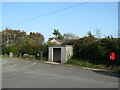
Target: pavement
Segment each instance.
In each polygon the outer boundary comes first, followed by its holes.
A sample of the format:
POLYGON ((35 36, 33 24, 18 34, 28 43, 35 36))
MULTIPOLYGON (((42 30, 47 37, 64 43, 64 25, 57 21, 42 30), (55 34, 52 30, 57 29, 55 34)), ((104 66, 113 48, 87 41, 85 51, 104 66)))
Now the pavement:
POLYGON ((2 61, 2 88, 118 88, 118 78, 116 75, 112 74, 107 71, 99 70, 95 70, 79 68, 68 66, 62 65, 58 63, 44 62, 44 63, 42 62, 21 60, 17 58, 3 58, 2 61))

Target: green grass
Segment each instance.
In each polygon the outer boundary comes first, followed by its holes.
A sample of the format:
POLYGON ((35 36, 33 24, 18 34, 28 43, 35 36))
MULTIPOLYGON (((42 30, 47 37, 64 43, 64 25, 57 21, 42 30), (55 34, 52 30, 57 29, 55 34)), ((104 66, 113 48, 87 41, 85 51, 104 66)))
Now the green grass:
POLYGON ((9 58, 9 56, 0 56, 0 58, 9 58))
POLYGON ((44 58, 40 61, 48 61, 48 59, 46 58, 44 58))
POLYGON ((19 57, 20 59, 24 58, 22 59, 31 60, 37 60, 44 61, 48 61, 48 59, 43 57, 42 59, 38 58, 38 59, 33 55, 29 55, 31 56, 23 57, 19 57))
POLYGON ((87 62, 89 61, 78 60, 80 61, 73 59, 69 60, 68 60, 66 64, 68 64, 76 66, 86 67, 91 68, 104 69, 113 71, 113 73, 120 74, 120 66, 114 67, 110 68, 112 67, 108 67, 105 65, 100 64, 98 65, 91 63, 87 62))
POLYGON ((98 65, 87 62, 89 61, 78 60, 80 61, 73 59, 70 60, 69 61, 68 59, 67 64, 78 66, 84 67, 95 68, 103 69, 107 69, 108 68, 104 65, 98 65))

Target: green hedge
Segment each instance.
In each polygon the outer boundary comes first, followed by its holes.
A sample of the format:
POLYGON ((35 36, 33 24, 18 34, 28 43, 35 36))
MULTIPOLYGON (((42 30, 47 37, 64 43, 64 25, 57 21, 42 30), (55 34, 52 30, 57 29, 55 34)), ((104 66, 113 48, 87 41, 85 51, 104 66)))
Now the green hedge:
POLYGON ((119 66, 120 64, 120 39, 112 38, 107 38, 99 39, 92 37, 86 37, 82 38, 78 39, 80 40, 75 40, 68 42, 67 42, 63 44, 68 44, 73 45, 74 49, 74 53, 73 58, 77 59, 78 60, 82 59, 90 62, 96 64, 104 64, 109 66, 110 64, 112 65, 119 66), (114 61, 110 61, 109 57, 110 59, 109 53, 111 52, 115 52, 116 56, 116 60, 114 61))

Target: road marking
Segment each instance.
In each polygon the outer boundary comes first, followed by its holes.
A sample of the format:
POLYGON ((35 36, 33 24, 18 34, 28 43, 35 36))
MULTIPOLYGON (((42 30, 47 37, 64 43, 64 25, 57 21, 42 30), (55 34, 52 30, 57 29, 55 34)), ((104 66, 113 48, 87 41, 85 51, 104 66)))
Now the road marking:
POLYGON ((3 59, 2 62, 2 64, 4 64, 8 62, 3 59))
MULTIPOLYGON (((11 67, 7 70, 10 71, 16 71, 27 68, 28 67, 35 65, 37 62, 35 62, 33 63, 23 67, 19 68, 15 67, 17 68, 13 67, 15 68, 12 68, 11 67)), ((4 71, 4 70, 3 69, 3 71, 4 71)))
POLYGON ((33 63, 28 65, 24 67, 22 67, 22 69, 32 66, 36 64, 36 62, 33 63))

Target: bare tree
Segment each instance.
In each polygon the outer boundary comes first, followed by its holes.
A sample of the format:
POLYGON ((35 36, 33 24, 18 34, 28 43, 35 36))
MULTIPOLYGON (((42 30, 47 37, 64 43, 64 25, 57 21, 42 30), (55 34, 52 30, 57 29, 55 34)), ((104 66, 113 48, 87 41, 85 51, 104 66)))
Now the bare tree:
POLYGON ((71 33, 66 33, 63 35, 64 39, 68 40, 77 39, 80 37, 76 35, 71 33))
POLYGON ((96 29, 95 32, 97 37, 100 38, 101 38, 101 30, 100 29, 96 29))

